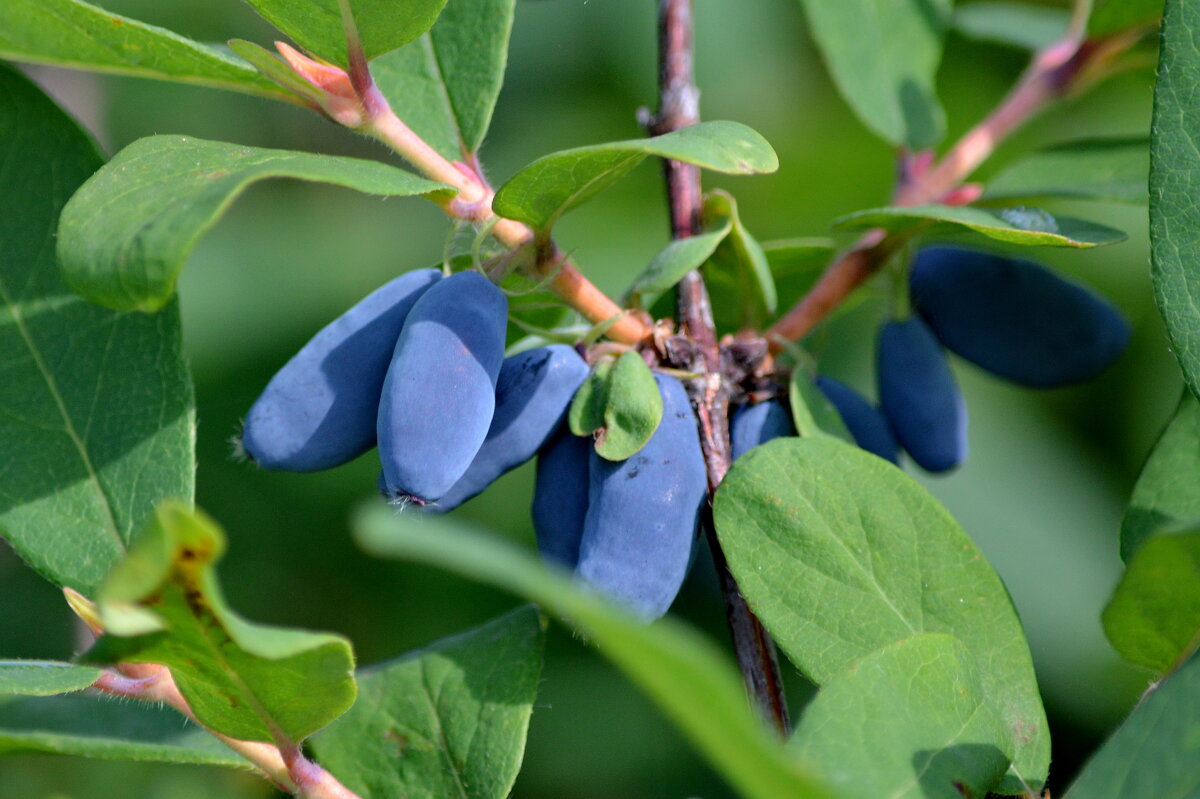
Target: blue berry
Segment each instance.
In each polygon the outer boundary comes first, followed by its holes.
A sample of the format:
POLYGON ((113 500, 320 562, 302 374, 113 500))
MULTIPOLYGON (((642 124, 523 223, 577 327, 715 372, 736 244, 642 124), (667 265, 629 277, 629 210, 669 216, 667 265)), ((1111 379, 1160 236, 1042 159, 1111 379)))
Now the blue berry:
POLYGON ((579 551, 588 505, 590 455, 594 445, 590 438, 575 436, 564 425, 556 436, 540 453, 538 457, 532 512, 532 518, 539 550, 543 559, 573 570, 579 561, 579 551))
POLYGON ((855 390, 833 378, 823 376, 816 379, 818 387, 834 406, 859 447, 893 463, 898 463, 899 445, 887 421, 880 410, 855 390))
POLYGON ((754 447, 778 437, 796 435, 795 429, 789 408, 782 400, 773 399, 751 405, 738 405, 731 416, 730 427, 731 455, 735 460, 754 447))

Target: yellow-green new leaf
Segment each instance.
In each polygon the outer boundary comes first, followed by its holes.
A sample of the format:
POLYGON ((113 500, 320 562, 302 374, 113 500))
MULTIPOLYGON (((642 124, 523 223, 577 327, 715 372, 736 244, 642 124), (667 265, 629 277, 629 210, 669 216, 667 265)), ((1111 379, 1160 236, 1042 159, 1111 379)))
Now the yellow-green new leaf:
POLYGON ((179 689, 200 722, 215 731, 243 740, 298 743, 351 707, 355 697, 354 660, 349 642, 339 636, 259 625, 245 621, 226 606, 213 569, 225 550, 224 534, 211 519, 178 503, 163 504, 127 558, 115 568, 96 598, 106 633, 84 658, 91 663, 146 662, 168 665, 179 689))

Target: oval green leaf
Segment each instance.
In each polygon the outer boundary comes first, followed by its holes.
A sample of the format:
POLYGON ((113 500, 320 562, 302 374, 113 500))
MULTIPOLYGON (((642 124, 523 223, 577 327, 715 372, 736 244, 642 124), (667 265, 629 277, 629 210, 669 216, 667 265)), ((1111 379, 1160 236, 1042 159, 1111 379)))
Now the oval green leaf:
POLYGON ((1185 390, 1176 412, 1152 450, 1136 482, 1130 502, 1121 523, 1121 558, 1128 563, 1144 541, 1163 528, 1200 518, 1200 493, 1195 478, 1200 472, 1200 404, 1194 395, 1185 390))
POLYGON ((348 62, 345 30, 340 2, 348 2, 368 60, 411 42, 431 28, 448 0, 246 0, 260 15, 311 53, 345 67, 348 62))
POLYGON ((640 354, 629 349, 617 359, 609 375, 603 415, 603 427, 596 431, 595 449, 600 456, 611 461, 625 460, 640 450, 657 430, 663 411, 662 398, 653 375, 640 354))
POLYGON ((1200 759, 1197 755, 1197 743, 1200 739, 1200 659, 1194 659, 1144 698, 1131 715, 1090 759, 1064 799, 1163 799, 1167 797, 1194 799, 1200 780, 1200 759))
POLYGON ((595 145, 556 152, 538 159, 520 171, 500 188, 493 201, 493 208, 500 216, 522 221, 538 229, 548 230, 561 215, 585 202, 627 174, 650 155, 693 164, 708 169, 729 174, 769 173, 778 169, 778 159, 772 148, 760 134, 739 122, 715 121, 697 124, 655 137, 595 145))
POLYGON ((116 313, 87 304, 66 287, 55 262, 53 240, 63 203, 103 162, 87 135, 24 77, 0 65, 0 148, 6 166, 0 173, 0 195, 21 200, 0 217, 0 362, 5 365, 0 385, 0 451, 9 468, 0 486, 0 532, 20 555, 48 580, 92 595, 114 564, 120 559, 157 502, 168 497, 191 501, 194 487, 194 410, 190 379, 183 361, 178 307, 173 304, 157 317, 116 313))
POLYGON ((106 633, 84 657, 90 663, 149 662, 169 666, 177 685, 198 720, 208 728, 237 739, 270 742, 278 745, 297 744, 348 709, 355 699, 354 660, 349 642, 340 636, 252 624, 227 608, 213 569, 225 550, 225 537, 209 518, 180 504, 165 503, 129 554, 110 574, 96 599, 106 633))
POLYGON ((359 698, 353 708, 313 738, 311 744, 322 765, 337 775, 342 783, 362 799, 446 799, 504 799, 509 796, 522 762, 527 730, 541 674, 544 621, 536 610, 526 606, 476 629, 359 673, 359 698))
POLYGON ((1094 139, 1066 142, 1037 151, 1019 159, 988 181, 983 199, 1007 201, 1065 198, 1141 204, 1148 202, 1149 141, 1143 137, 1094 139))
POLYGON ((1196 119, 1200 117, 1200 37, 1200 4, 1186 0, 1167 0, 1165 8, 1158 75, 1155 85, 1151 145, 1150 197, 1151 275, 1158 307, 1166 325, 1174 354, 1194 395, 1200 396, 1200 271, 1194 267, 1200 260, 1200 227, 1193 218, 1196 199, 1200 194, 1200 150, 1196 145, 1196 119))
POLYGON ((918 149, 935 145, 943 135, 944 115, 936 95, 935 77, 951 15, 951 0, 801 0, 808 18, 810 31, 841 94, 868 127, 892 144, 918 149))
POLYGON ((993 710, 969 652, 955 637, 942 634, 922 634, 895 642, 863 658, 855 666, 827 682, 806 709, 788 747, 806 762, 823 764, 833 784, 857 799, 961 799, 965 796, 984 796, 1003 776, 1010 763, 1011 736, 1003 720, 993 710))
POLYGON ((1039 209, 1018 207, 997 209, 962 206, 927 205, 912 207, 890 207, 860 211, 834 220, 835 228, 882 228, 891 232, 929 235, 933 237, 968 233, 1015 245, 1084 248, 1117 243, 1127 238, 1124 233, 1100 224, 1063 216, 1055 216, 1039 209))
POLYGON ((101 675, 101 669, 61 662, 30 660, 0 660, 0 695, 48 696, 78 691, 88 687, 101 675))
POLYGON ((397 115, 413 130, 449 160, 458 160, 478 150, 487 132, 504 77, 515 4, 515 0, 456 0, 447 6, 430 31, 415 41, 374 61, 370 67, 376 83, 397 115))
POLYGON ((154 136, 132 143, 82 186, 65 206, 59 227, 58 254, 63 273, 71 287, 91 301, 120 310, 157 310, 170 300, 185 259, 201 235, 211 228, 235 199, 254 182, 269 178, 292 178, 341 186, 380 196, 436 196, 451 189, 384 163, 360 159, 256 148, 176 136, 154 136))
POLYGON ((1038 51, 1060 40, 1067 32, 1070 21, 1070 13, 1067 9, 1006 0, 977 0, 955 6, 953 23, 956 30, 969 38, 1005 44, 1032 51, 1038 51))
POLYGON ((714 510, 716 527, 731 569, 749 603, 792 661, 821 686, 881 646, 925 632, 948 633, 960 639, 977 663, 983 689, 1004 720, 1013 743, 1014 765, 1001 787, 1004 793, 1044 782, 1049 766, 1049 735, 1028 648, 1017 614, 1002 582, 957 523, 920 485, 891 465, 852 446, 826 438, 779 438, 749 452, 735 463, 716 494, 714 510))
POLYGON ((193 41, 167 30, 114 14, 79 0, 4 0, 0 5, 0 58, 180 82, 287 100, 291 97, 246 64, 214 48, 193 41))
POLYGON ((1161 675, 1172 671, 1187 660, 1200 646, 1200 526, 1191 525, 1186 530, 1165 532, 1150 538, 1134 555, 1102 616, 1105 632, 1116 650, 1127 660, 1150 669, 1161 675))

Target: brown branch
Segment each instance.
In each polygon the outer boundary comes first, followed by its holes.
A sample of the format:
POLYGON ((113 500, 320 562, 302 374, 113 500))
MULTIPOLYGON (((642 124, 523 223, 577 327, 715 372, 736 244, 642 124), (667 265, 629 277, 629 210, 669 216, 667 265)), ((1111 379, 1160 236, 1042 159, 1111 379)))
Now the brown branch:
MULTIPOLYGON (((675 365, 703 375, 685 382, 697 419, 707 469, 709 500, 702 515, 702 525, 714 558, 738 664, 753 702, 784 737, 789 733, 788 711, 773 641, 745 601, 728 566, 713 524, 711 497, 728 470, 731 461, 728 422, 728 393, 721 377, 721 359, 708 291, 698 271, 691 271, 677 286, 677 316, 682 332, 691 346, 681 348, 682 362, 675 365)), ((659 21, 660 87, 660 110, 649 126, 654 134, 669 132, 699 122, 698 91, 694 82, 692 0, 661 0, 659 21)), ((702 193, 699 168, 668 159, 664 164, 673 239, 687 238, 701 232, 702 193)))
MULTIPOLYGON (((1094 79, 1098 71, 1134 44, 1140 34, 1122 34, 1096 39, 1081 39, 1077 28, 1073 28, 1064 39, 1035 54, 1030 65, 1012 90, 988 116, 972 128, 933 167, 903 177, 894 200, 895 205, 912 206, 947 200, 1011 133, 1048 106, 1094 79)), ((795 341, 804 337, 852 292, 883 265, 904 241, 876 229, 867 232, 848 250, 839 255, 809 292, 770 327, 766 334, 775 353, 782 348, 781 340, 795 341)))

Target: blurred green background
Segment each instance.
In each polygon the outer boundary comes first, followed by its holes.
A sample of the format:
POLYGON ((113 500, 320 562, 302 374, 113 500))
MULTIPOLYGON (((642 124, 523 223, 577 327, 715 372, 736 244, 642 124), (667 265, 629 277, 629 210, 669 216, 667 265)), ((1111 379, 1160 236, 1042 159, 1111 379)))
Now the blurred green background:
MULTIPOLYGON (((280 181, 255 187, 199 245, 180 284, 187 347, 196 382, 199 423, 199 504, 225 524, 232 542, 221 572, 230 603, 254 620, 338 631, 352 637, 362 664, 385 659, 485 621, 518 603, 513 598, 424 567, 371 560, 353 547, 346 522, 349 509, 372 498, 377 466, 373 454, 332 472, 310 475, 267 474, 231 460, 228 438, 271 374, 321 326, 391 275, 440 261, 448 222, 431 204, 370 198, 327 187, 280 181)), ((1095 745, 1128 711, 1149 677, 1120 663, 1103 637, 1098 616, 1121 569, 1116 547, 1119 518, 1143 458, 1177 400, 1181 384, 1150 296, 1145 207, 1064 204, 1061 209, 1127 230, 1129 242, 1092 252, 1044 251, 1037 256, 1106 292, 1134 322, 1136 332, 1130 352, 1106 376, 1083 387, 1045 392, 1021 390, 957 362, 971 417, 969 461, 948 478, 918 477, 950 508, 1005 579, 1025 622, 1054 732, 1056 795, 1095 745)), ((761 131, 780 153, 781 169, 772 177, 705 179, 735 193, 749 227, 761 239, 826 235, 831 218, 885 202, 892 184, 893 152, 865 131, 835 93, 811 46, 796 0, 696 0, 698 76, 705 118, 739 120, 761 131)), ((506 84, 483 156, 494 184, 545 151, 637 135, 636 109, 655 104, 655 5, 651 0, 524 0, 519 4, 506 84)), ((598 655, 557 626, 552 629, 524 767, 513 795, 522 799, 726 797, 731 795, 661 716, 598 655)), ((291 106, 169 84, 40 70, 35 73, 83 117, 110 153, 148 134, 180 133, 247 144, 386 158, 384 150, 291 106)), ((195 767, 132 765, 24 755, 0 760, 2 799, 264 797, 273 793, 254 778, 195 767)), ((602 288, 616 294, 667 240, 660 172, 650 163, 560 224, 557 237, 602 288)), ((4 656, 62 658, 73 654, 73 622, 57 591, 0 548, 0 651, 4 656)), ((1036 121, 1003 148, 994 164, 1036 144, 1087 135, 1147 133, 1153 77, 1149 70, 1123 75, 1036 121)), ((954 136, 995 104, 1026 62, 1021 52, 951 36, 938 80, 954 136)), ((273 32, 238 0, 104 0, 105 7, 211 42, 240 36, 268 45, 273 32)), ((873 331, 884 308, 870 301, 816 333, 811 343, 825 370, 870 392, 873 331)), ((527 465, 458 512, 512 539, 533 545, 528 513, 533 468, 527 465)), ((723 613, 709 565, 702 557, 675 611, 725 641, 723 613)), ((792 704, 800 707, 809 690, 793 673, 792 704)))

